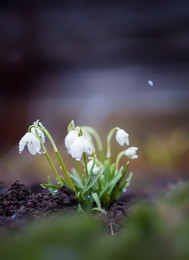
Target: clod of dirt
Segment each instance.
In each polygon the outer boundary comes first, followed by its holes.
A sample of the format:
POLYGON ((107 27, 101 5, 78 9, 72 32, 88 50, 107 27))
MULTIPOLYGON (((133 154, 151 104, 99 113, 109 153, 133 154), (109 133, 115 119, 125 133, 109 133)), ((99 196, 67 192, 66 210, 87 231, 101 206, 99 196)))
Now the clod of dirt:
POLYGON ((109 233, 110 231, 114 233, 120 230, 121 227, 123 223, 123 221, 128 215, 130 208, 129 204, 121 201, 117 201, 113 203, 109 209, 109 210, 106 211, 107 214, 105 215, 103 215, 103 220, 105 227, 106 228, 109 233))
POLYGON ((54 199, 58 207, 59 205, 59 207, 68 206, 77 205, 78 203, 74 193, 72 190, 65 186, 62 186, 58 191, 56 195, 54 195, 54 199))
POLYGON ((36 194, 32 192, 28 187, 23 184, 18 180, 12 184, 10 188, 2 185, 0 187, 1 194, 0 199, 0 227, 17 227, 25 223, 27 219, 31 218, 35 220, 36 219, 42 218, 47 215, 64 212, 71 209, 75 210, 78 203, 76 198, 72 190, 67 187, 61 187, 58 191, 54 196, 47 191, 43 191, 36 194))

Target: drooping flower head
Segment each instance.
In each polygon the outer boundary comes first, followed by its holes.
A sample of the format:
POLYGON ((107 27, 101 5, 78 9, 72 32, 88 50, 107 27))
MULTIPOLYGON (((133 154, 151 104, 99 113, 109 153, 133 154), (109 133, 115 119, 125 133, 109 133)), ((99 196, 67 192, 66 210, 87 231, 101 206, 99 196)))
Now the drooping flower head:
POLYGON ((68 153, 70 153, 70 148, 74 141, 78 136, 78 131, 76 130, 71 130, 67 135, 65 138, 65 146, 67 149, 68 153))
POLYGON ((40 136, 39 137, 44 144, 45 142, 45 135, 42 130, 36 127, 32 127, 31 129, 31 133, 33 133, 36 137, 40 136))
POLYGON ((69 152, 73 158, 74 158, 79 161, 81 158, 83 154, 84 153, 88 153, 86 154, 91 155, 93 151, 92 145, 89 142, 84 136, 80 136, 76 137, 74 141, 70 147, 69 152))
POLYGON ((29 152, 33 155, 37 154, 35 153, 41 154, 41 145, 39 140, 33 133, 29 132, 27 132, 21 139, 19 143, 19 153, 21 153, 24 149, 26 145, 27 145, 29 152))
POLYGON ((137 159, 138 158, 138 154, 137 156, 136 151, 139 149, 136 147, 129 147, 129 148, 125 150, 125 154, 128 158, 133 159, 137 159))
POLYGON ((65 138, 65 146, 67 149, 68 154, 71 154, 72 157, 79 161, 84 153, 88 154, 86 155, 91 155, 93 151, 93 148, 90 142, 83 133, 82 128, 78 126, 76 128, 74 122, 73 119, 69 125, 68 130, 69 131, 65 138))
POLYGON ((119 128, 116 133, 116 141, 122 146, 125 144, 129 145, 129 134, 124 130, 119 128))

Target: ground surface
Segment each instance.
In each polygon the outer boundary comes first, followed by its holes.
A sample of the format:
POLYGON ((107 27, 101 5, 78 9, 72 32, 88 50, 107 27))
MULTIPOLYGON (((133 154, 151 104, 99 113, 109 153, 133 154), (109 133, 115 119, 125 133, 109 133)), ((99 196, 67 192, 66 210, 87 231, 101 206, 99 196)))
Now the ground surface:
MULTIPOLYGON (((46 190, 41 189, 40 192, 28 187, 19 181, 17 179, 10 187, 0 183, 0 228, 3 229, 15 230, 21 227, 27 223, 27 221, 43 221, 47 217, 53 215, 62 215, 66 214, 70 212, 75 212, 77 215, 77 207, 78 203, 73 191, 68 188, 64 186, 58 190, 58 192, 53 196, 46 190)), ((109 209, 106 209, 107 213, 106 215, 102 214, 97 214, 103 221, 105 227, 112 227, 114 231, 119 230, 122 222, 129 212, 131 208, 132 201, 136 199, 137 195, 132 193, 128 193, 127 195, 123 196, 120 200, 113 203, 109 209)))

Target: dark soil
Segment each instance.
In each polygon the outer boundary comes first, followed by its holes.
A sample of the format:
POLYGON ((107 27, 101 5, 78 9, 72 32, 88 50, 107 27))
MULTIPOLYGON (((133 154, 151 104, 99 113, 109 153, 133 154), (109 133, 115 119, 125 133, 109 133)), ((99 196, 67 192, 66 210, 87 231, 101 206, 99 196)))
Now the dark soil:
MULTIPOLYGON (((30 220, 35 221, 44 221, 46 216, 65 214, 71 212, 77 213, 77 207, 78 203, 76 198, 72 190, 65 186, 60 188, 54 196, 47 190, 42 190, 41 192, 37 192, 31 191, 31 189, 23 184, 18 180, 9 187, 5 186, 4 184, 0 184, 0 229, 10 230, 14 230, 20 228, 30 220)), ((112 204, 110 208, 107 210, 107 214, 100 215, 101 219, 102 218, 106 228, 110 229, 110 225, 114 232, 119 230, 124 219, 127 215, 130 209, 130 203, 136 199, 136 194, 128 193, 124 198, 112 204)))
POLYGON ((56 195, 52 196, 49 192, 45 191, 38 193, 33 192, 26 186, 18 180, 9 187, 7 187, 0 183, 0 228, 5 228, 12 229, 17 228, 25 223, 29 220, 40 220, 49 215, 58 213, 59 214, 72 210, 76 211, 77 207, 77 201, 74 194, 72 190, 64 186, 60 188, 56 195))

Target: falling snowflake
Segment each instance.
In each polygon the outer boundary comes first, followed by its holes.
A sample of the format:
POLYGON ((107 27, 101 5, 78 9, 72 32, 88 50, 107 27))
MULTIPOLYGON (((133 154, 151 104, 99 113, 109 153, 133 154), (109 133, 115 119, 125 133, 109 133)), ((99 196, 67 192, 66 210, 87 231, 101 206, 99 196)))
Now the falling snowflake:
POLYGON ((149 79, 148 83, 151 87, 152 86, 155 84, 150 80, 149 79))

